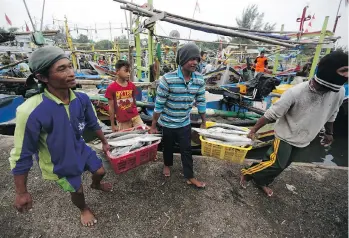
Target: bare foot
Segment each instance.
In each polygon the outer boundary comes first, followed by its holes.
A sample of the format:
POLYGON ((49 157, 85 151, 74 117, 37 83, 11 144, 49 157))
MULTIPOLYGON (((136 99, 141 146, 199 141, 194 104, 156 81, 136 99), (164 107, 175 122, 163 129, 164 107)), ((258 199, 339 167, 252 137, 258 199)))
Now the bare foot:
POLYGON ((81 222, 83 226, 87 226, 90 227, 95 226, 93 225, 97 223, 97 220, 89 208, 85 208, 82 212, 81 210, 81 222))
POLYGON ((247 182, 245 177, 246 176, 242 174, 240 177, 240 186, 245 189, 246 189, 247 185, 246 187, 247 183, 246 185, 247 182))
POLYGON ((194 178, 190 178, 192 179, 187 180, 187 184, 190 185, 192 185, 196 187, 197 188, 201 188, 199 189, 205 188, 206 184, 203 182, 201 182, 194 178))
POLYGON ((171 175, 170 171, 170 167, 168 166, 164 166, 163 171, 164 176, 166 177, 170 177, 170 173, 171 175))
POLYGON ((112 189, 112 183, 104 182, 102 182, 98 184, 97 185, 92 183, 91 186, 91 188, 98 190, 100 190, 106 192, 110 192, 112 189))
POLYGON ((265 186, 261 186, 261 189, 265 192, 268 197, 271 197, 273 194, 272 188, 271 190, 269 187, 265 186))

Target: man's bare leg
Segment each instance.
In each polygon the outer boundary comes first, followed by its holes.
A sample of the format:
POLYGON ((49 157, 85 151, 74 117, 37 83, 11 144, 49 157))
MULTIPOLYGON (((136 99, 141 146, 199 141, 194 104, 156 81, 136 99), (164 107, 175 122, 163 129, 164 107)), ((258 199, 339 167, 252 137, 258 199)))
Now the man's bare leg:
POLYGON ((168 166, 164 166, 163 171, 164 176, 166 177, 170 177, 170 167, 168 166))
POLYGON ((241 174, 240 179, 240 186, 245 189, 246 189, 247 185, 247 183, 245 175, 241 174))
POLYGON ((270 197, 274 194, 273 193, 272 189, 266 186, 260 186, 260 187, 268 197, 270 197))
POLYGON ((71 199, 74 205, 80 209, 81 213, 81 221, 82 225, 87 226, 93 226, 96 222, 97 224, 97 220, 85 202, 85 199, 83 191, 83 186, 81 185, 80 189, 76 192, 71 193, 71 199))
POLYGON ((101 182, 103 178, 105 175, 105 171, 103 167, 102 167, 96 171, 92 176, 92 179, 91 188, 99 190, 106 192, 108 192, 112 190, 112 184, 110 183, 105 182, 101 182))
POLYGON ((194 178, 190 178, 192 179, 188 179, 187 182, 188 185, 193 185, 197 187, 198 188, 205 188, 206 184, 206 183, 200 181, 194 178))

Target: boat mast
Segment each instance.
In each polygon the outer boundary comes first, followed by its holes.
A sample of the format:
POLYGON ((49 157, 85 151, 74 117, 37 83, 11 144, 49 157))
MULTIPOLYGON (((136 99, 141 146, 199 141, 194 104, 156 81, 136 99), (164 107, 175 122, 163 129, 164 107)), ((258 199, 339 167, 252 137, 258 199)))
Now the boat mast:
MULTIPOLYGON (((148 63, 147 67, 149 70, 149 66, 153 64, 154 62, 153 53, 154 55, 153 33, 154 35, 155 29, 155 24, 157 23, 154 23, 154 25, 148 29, 148 63)), ((150 13, 151 12, 153 12, 153 0, 148 0, 148 5, 150 13)), ((150 72, 148 72, 148 82, 150 82, 150 72)), ((137 66, 138 68, 138 65, 137 66)))
POLYGON ((67 18, 65 15, 65 28, 67 41, 69 48, 71 51, 72 61, 74 69, 75 70, 77 70, 78 66, 77 65, 77 60, 74 50, 73 43, 69 30, 68 25, 67 18))
POLYGON ((36 33, 36 28, 31 17, 30 13, 25 0, 23 0, 26 10, 32 25, 34 33, 35 31, 36 33))
POLYGON ((43 25, 44 12, 45 6, 45 0, 43 0, 42 14, 41 18, 41 22, 40 31, 42 31, 43 25))
MULTIPOLYGON (((195 13, 197 9, 198 4, 198 0, 196 0, 196 2, 193 14, 192 19, 194 19, 195 13)), ((189 37, 188 37, 190 40, 191 36, 191 30, 192 30, 190 27, 189 37)))
POLYGON ((341 16, 337 14, 339 14, 340 7, 342 2, 342 0, 340 0, 338 7, 338 8, 335 21, 333 29, 333 33, 335 33, 338 21, 341 16))

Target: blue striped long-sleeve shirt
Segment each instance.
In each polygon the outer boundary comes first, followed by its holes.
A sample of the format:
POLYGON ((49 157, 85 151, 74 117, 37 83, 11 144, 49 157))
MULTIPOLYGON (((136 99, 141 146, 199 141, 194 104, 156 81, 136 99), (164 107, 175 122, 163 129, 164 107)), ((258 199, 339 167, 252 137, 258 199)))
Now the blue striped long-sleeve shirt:
POLYGON ((190 81, 186 83, 180 67, 176 71, 166 74, 160 79, 160 83, 157 89, 157 93, 154 112, 161 113, 158 123, 162 126, 169 128, 180 128, 190 124, 190 113, 195 101, 199 113, 206 113, 205 84, 205 82, 201 74, 196 72, 192 73, 190 81))

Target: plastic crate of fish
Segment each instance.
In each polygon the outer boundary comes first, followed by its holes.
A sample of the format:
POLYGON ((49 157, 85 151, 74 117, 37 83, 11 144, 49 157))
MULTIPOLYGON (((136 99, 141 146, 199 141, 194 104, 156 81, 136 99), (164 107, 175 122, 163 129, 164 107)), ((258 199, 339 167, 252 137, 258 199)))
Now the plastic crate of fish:
MULTIPOLYGON (((245 158, 248 151, 252 149, 252 146, 247 147, 243 147, 227 145, 215 142, 208 141, 202 136, 200 136, 201 146, 201 153, 203 156, 207 156, 230 161, 236 163, 242 164, 245 158)), ((211 127, 214 123, 210 123, 212 124, 206 124, 207 127, 211 127)), ((247 127, 246 130, 248 130, 247 127)))
MULTIPOLYGON (((115 173, 120 174, 139 166, 154 160, 156 159, 158 146, 160 143, 160 141, 157 141, 153 143, 152 144, 124 154, 119 156, 114 156, 109 152, 108 151, 107 156, 115 173)), ((122 132, 135 130, 140 130, 144 129, 142 126, 140 127, 127 129, 122 132)))
POLYGON ((158 146, 160 142, 161 141, 157 141, 157 142, 134 151, 125 154, 121 156, 115 157, 114 157, 108 152, 107 156, 110 162, 115 173, 120 174, 144 164, 154 160, 156 159, 158 146))

